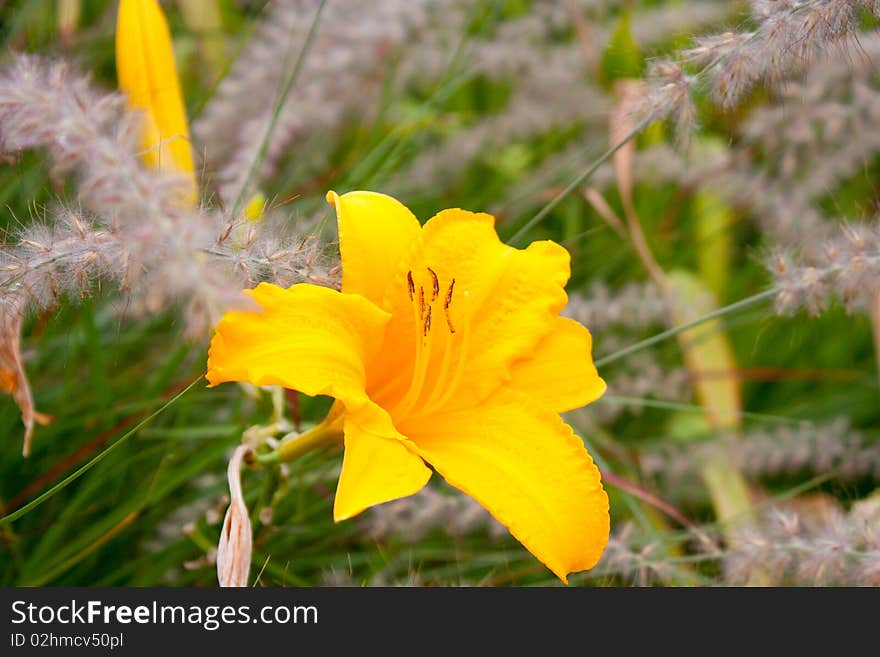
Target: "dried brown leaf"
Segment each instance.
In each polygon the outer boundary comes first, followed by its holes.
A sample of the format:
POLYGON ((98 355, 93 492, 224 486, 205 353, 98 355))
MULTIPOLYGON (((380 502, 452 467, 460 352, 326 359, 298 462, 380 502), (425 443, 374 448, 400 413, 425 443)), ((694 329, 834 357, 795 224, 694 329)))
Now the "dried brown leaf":
POLYGON ((216 558, 219 586, 224 587, 247 587, 252 553, 252 530, 248 511, 245 505, 241 487, 240 475, 243 457, 249 449, 246 445, 240 445, 234 452, 230 460, 227 473, 230 492, 230 502, 221 529, 216 558))
POLYGON ((35 423, 47 424, 51 418, 35 410, 30 386, 23 365, 20 348, 20 333, 25 314, 25 298, 21 295, 13 294, 0 301, 0 391, 11 395, 20 408, 25 429, 23 445, 23 455, 28 457, 30 450, 30 443, 35 423))

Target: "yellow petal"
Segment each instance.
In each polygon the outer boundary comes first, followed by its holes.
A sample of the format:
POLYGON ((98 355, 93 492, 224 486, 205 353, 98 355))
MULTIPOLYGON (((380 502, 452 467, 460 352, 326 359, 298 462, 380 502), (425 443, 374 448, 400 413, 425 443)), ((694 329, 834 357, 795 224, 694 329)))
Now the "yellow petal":
POLYGON ((471 496, 490 511, 530 551, 566 583, 568 573, 589 569, 597 563, 607 543, 610 523, 607 497, 600 480, 600 474, 581 441, 559 416, 532 403, 528 397, 515 391, 502 389, 477 407, 436 416, 416 425, 399 427, 416 446, 421 456, 453 485, 471 496))
POLYGON ((247 292, 262 311, 229 311, 219 322, 209 351, 207 379, 212 386, 227 381, 246 381, 256 385, 279 385, 311 395, 329 395, 341 401, 351 410, 366 402, 364 362, 378 349, 389 315, 362 297, 314 285, 299 284, 287 289, 264 283, 247 292))
POLYGON ((538 344, 531 356, 516 363, 513 369, 513 378, 510 384, 531 397, 533 401, 559 413, 584 406, 600 398, 606 388, 605 382, 600 378, 592 360, 591 351, 592 342, 590 333, 583 325, 569 318, 557 317, 550 333, 538 344))
POLYGON ((186 115, 179 83, 168 26, 157 0, 121 0, 118 11, 116 41, 116 60, 119 89, 126 93, 130 107, 145 112, 145 121, 143 138, 144 160, 150 166, 164 170, 189 174, 195 191, 194 169, 186 115))
MULTIPOLYGON (((443 211, 427 222, 423 232, 423 247, 419 257, 423 266, 433 268, 441 282, 441 295, 453 277, 455 284, 448 313, 456 332, 448 344, 452 348, 468 333, 469 352, 461 358, 465 368, 457 395, 465 398, 484 397, 510 378, 512 363, 530 354, 537 343, 547 334, 567 300, 564 288, 570 273, 568 252, 556 243, 545 241, 532 243, 526 250, 515 249, 501 242, 494 228, 494 220, 490 215, 454 209, 443 211)), ((441 372, 442 353, 435 353, 436 364, 429 369, 433 373, 441 372)), ((437 331, 448 331, 439 317, 437 331)), ((432 384, 442 388, 449 383, 437 380, 432 384)))
POLYGON ((354 516, 371 506, 416 493, 428 482, 431 472, 418 455, 407 446, 407 441, 394 430, 385 411, 369 402, 356 412, 346 412, 344 430, 344 458, 334 504, 334 518, 337 522, 354 516))
POLYGON ((403 261, 419 241, 420 224, 413 214, 400 202, 387 195, 365 191, 353 191, 340 196, 332 191, 327 193, 327 201, 336 207, 343 275, 342 291, 359 294, 390 311, 385 304, 385 295, 391 282, 404 283, 405 270, 399 271, 403 261))

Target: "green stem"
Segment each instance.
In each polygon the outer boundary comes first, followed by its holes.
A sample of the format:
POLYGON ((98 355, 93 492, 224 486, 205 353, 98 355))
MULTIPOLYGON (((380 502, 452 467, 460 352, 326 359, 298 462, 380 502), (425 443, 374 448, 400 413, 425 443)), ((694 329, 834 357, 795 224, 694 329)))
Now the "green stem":
MULTIPOLYGON (((290 75, 285 81, 276 99, 272 114, 261 141, 256 155, 248 170, 234 201, 232 216, 237 217, 242 207, 246 194, 252 180, 257 174, 265 158, 272 135, 280 118, 281 112, 298 77, 307 55, 311 48, 321 15, 327 0, 322 0, 318 6, 306 37, 290 75)), ((286 55, 285 60, 290 58, 286 55)))
POLYGON ((300 434, 291 433, 284 437, 276 449, 268 453, 257 455, 256 460, 261 463, 270 463, 295 461, 304 454, 319 448, 340 443, 343 437, 343 415, 332 408, 326 419, 319 424, 300 434))
POLYGON ((16 510, 0 518, 0 526, 7 525, 43 503, 81 476, 121 445, 147 425, 154 419, 175 403, 195 386, 204 377, 204 373, 196 379, 162 406, 138 423, 120 438, 91 460, 35 499, 16 510))
POLYGON ((716 310, 693 320, 667 330, 608 355, 595 361, 595 366, 600 367, 633 353, 663 341, 693 327, 734 312, 762 301, 771 297, 778 293, 775 287, 746 298, 742 300, 716 310))
POLYGON ((644 119, 618 142, 612 146, 562 190, 510 238, 507 243, 511 245, 517 245, 527 232, 541 221, 566 197, 584 183, 607 161, 645 128, 652 121, 644 119))

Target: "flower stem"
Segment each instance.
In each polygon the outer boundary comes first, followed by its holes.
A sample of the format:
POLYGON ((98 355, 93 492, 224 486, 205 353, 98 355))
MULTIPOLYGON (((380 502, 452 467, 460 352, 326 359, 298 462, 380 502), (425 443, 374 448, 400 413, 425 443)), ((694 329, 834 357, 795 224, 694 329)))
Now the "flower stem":
POLYGON ((290 462, 313 450, 341 442, 343 437, 343 414, 334 406, 322 422, 300 434, 290 433, 283 438, 277 448, 270 452, 256 456, 256 460, 261 463, 290 462))

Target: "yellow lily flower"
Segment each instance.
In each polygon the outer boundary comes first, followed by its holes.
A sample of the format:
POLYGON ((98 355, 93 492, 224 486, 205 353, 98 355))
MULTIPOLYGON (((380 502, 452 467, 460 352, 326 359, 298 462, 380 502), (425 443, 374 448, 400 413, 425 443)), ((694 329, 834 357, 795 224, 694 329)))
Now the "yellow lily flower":
POLYGON ((116 60, 119 89, 126 93, 130 107, 144 112, 144 123, 142 140, 143 158, 147 165, 161 170, 181 173, 189 176, 194 191, 196 186, 188 126, 174 58, 168 25, 161 8, 156 0, 120 0, 117 19, 116 46, 116 60))
POLYGON ((370 506, 418 492, 431 477, 430 465, 450 483, 479 501, 529 550, 564 582, 568 573, 592 568, 599 560, 609 535, 608 499, 589 453, 558 413, 588 404, 601 396, 606 388, 591 359, 591 333, 575 321, 557 316, 568 300, 563 288, 569 277, 569 255, 559 244, 541 240, 520 251, 499 241, 491 215, 455 209, 442 211, 423 225, 397 200, 378 193, 359 191, 343 195, 327 194, 337 213, 343 273, 342 292, 305 283, 287 289, 264 283, 247 292, 262 311, 229 311, 219 322, 209 352, 207 378, 212 387, 228 380, 287 387, 311 395, 327 395, 337 399, 326 421, 290 442, 292 453, 302 446, 344 436, 344 458, 334 504, 335 521, 352 517, 370 506))

